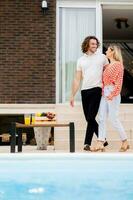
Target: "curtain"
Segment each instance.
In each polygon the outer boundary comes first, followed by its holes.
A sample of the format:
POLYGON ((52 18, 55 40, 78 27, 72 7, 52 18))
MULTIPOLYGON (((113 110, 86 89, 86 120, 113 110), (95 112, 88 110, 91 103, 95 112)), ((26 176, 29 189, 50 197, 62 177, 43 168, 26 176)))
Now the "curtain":
MULTIPOLYGON (((76 68, 77 59, 82 55, 81 49, 81 45, 85 37, 89 35, 95 35, 96 31, 96 13, 95 9, 91 8, 60 8, 59 19, 59 86, 60 102, 65 102, 69 101, 71 90, 72 83, 74 76, 76 68)), ((79 91, 76 96, 76 101, 80 101, 81 97, 80 96, 80 91, 79 91)))

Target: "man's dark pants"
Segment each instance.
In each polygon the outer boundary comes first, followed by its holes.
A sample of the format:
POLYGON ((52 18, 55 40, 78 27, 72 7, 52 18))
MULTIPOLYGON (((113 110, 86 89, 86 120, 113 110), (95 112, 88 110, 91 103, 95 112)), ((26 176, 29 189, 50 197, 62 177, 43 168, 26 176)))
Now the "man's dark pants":
POLYGON ((98 124, 95 118, 98 112, 99 107, 101 98, 102 90, 100 87, 91 88, 91 89, 83 90, 81 91, 82 103, 84 114, 87 122, 87 126, 85 139, 84 144, 92 145, 91 144, 94 132, 98 138, 98 124))

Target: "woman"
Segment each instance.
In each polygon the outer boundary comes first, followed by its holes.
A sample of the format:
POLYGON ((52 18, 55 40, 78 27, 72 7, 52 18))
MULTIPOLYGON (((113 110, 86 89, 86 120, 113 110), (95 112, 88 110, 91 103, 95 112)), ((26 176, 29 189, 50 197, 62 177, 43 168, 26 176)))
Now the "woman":
POLYGON ((106 53, 107 58, 110 60, 110 64, 107 65, 104 70, 103 75, 103 83, 102 96, 99 109, 99 133, 98 140, 96 146, 93 150, 96 151, 104 151, 105 149, 103 145, 105 141, 106 135, 106 120, 108 116, 110 120, 111 121, 113 126, 119 133, 121 140, 122 144, 121 145, 120 151, 123 152, 128 151, 129 147, 127 140, 127 136, 123 127, 121 123, 118 118, 118 114, 120 103, 120 94, 122 86, 123 78, 123 74, 124 70, 122 56, 120 47, 115 45, 110 45, 107 50, 106 53))

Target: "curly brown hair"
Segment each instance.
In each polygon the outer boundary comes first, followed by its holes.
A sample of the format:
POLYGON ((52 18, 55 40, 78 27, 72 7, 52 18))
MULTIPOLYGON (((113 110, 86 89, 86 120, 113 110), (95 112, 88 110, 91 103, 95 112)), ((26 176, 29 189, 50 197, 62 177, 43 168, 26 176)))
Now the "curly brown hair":
POLYGON ((97 41, 97 49, 100 45, 100 43, 98 39, 94 36, 89 36, 85 38, 82 44, 81 48, 83 53, 86 53, 88 51, 90 40, 93 39, 97 41))

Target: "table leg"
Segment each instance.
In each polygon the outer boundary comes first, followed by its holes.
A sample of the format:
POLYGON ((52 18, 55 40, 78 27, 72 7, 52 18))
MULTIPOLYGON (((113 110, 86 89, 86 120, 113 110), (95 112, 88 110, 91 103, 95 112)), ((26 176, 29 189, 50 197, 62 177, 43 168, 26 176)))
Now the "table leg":
POLYGON ((18 135, 18 152, 22 152, 22 129, 19 128, 17 131, 18 135))
POLYGON ((11 140, 10 144, 11 142, 10 147, 10 151, 11 153, 15 153, 16 137, 16 124, 17 123, 13 122, 11 124, 10 135, 11 133, 11 140))
POLYGON ((69 127, 69 131, 70 145, 70 150, 71 154, 73 152, 75 152, 75 131, 74 122, 70 122, 69 127))

